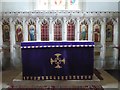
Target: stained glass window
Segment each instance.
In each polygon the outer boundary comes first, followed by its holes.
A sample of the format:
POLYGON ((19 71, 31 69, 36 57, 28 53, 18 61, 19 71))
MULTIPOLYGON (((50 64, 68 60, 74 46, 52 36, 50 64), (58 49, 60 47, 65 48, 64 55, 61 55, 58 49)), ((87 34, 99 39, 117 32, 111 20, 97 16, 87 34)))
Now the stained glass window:
POLYGON ((70 10, 79 10, 77 9, 81 10, 82 7, 80 6, 82 5, 81 2, 82 4, 81 0, 36 0, 36 5, 35 10, 67 10, 65 9, 70 10))
POLYGON ((48 4, 49 4, 48 0, 37 0, 36 2, 36 6, 35 10, 48 10, 48 4))
POLYGON ((62 40, 62 26, 60 21, 58 20, 57 20, 54 25, 54 39, 55 41, 60 40, 62 40))
POLYGON ((67 7, 68 5, 67 9, 73 10, 77 9, 75 10, 79 9, 79 4, 78 0, 67 0, 67 5, 68 3, 67 7))
POLYGON ((47 21, 45 19, 42 23, 41 28, 41 40, 44 41, 48 41, 49 39, 49 25, 47 21))
POLYGON ((67 27, 67 40, 75 40, 75 25, 72 19, 68 22, 67 27))
POLYGON ((65 8, 65 0, 51 0, 51 4, 50 8, 53 10, 64 10, 65 8))

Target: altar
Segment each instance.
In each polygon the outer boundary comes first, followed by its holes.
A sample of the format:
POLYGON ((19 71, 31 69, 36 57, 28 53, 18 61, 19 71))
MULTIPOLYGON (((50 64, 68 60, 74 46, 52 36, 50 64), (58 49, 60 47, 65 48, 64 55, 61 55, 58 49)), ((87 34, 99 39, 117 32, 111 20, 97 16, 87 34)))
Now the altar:
POLYGON ((21 43, 22 59, 22 72, 23 80, 91 80, 93 76, 94 60, 94 42, 90 41, 73 41, 75 42, 70 41, 62 42, 58 41, 50 42, 44 41, 46 42, 27 41, 29 42, 23 42, 21 43))

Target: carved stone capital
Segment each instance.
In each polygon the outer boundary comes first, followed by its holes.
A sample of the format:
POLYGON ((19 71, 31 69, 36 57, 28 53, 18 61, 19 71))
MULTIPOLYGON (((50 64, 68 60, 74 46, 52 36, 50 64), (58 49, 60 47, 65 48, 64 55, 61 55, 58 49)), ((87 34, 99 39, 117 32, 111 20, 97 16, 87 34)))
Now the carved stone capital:
POLYGON ((9 21, 11 24, 13 21, 13 20, 10 16, 9 21))
POLYGON ((118 22, 119 20, 118 17, 115 19, 118 24, 118 22))
POLYGON ((39 18, 37 16, 36 20, 37 24, 39 22, 39 18))
POLYGON ((78 17, 74 19, 77 21, 75 22, 79 22, 80 20, 80 18, 78 17))
POLYGON ((106 22, 106 18, 104 16, 103 20, 104 24, 106 22))
POLYGON ((2 25, 2 20, 0 20, 0 25, 2 25))
POLYGON ((90 20, 91 24, 93 22, 93 18, 91 16, 90 20))
POLYGON ((48 19, 50 23, 53 21, 53 18, 51 17, 48 19))
POLYGON ((63 22, 66 22, 67 18, 66 20, 66 17, 61 18, 63 19, 63 22))
POLYGON ((10 17, 9 20, 10 24, 15 24, 15 19, 10 17))
POLYGON ((24 18, 23 16, 22 21, 25 22, 26 20, 25 16, 24 18))

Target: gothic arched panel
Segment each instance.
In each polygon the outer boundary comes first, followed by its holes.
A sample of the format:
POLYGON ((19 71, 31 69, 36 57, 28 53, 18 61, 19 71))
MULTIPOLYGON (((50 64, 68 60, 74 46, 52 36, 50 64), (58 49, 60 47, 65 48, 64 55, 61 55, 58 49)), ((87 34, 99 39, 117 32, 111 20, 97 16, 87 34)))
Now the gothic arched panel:
POLYGON ((81 23, 80 28, 80 40, 88 40, 88 25, 86 21, 85 20, 81 23))
POLYGON ((44 41, 48 41, 49 39, 49 25, 47 21, 45 20, 44 20, 41 25, 41 40, 44 41))
POLYGON ((75 40, 75 25, 72 19, 68 22, 67 27, 67 40, 75 40))
POLYGON ((4 21, 2 26, 3 32, 3 41, 5 42, 9 42, 10 40, 10 26, 8 22, 4 21))
POLYGON ((113 23, 114 22, 111 21, 107 22, 106 29, 106 42, 112 42, 113 40, 113 23))
POLYGON ((99 23, 95 23, 93 26, 93 41, 96 42, 100 42, 101 36, 101 29, 100 31, 101 28, 99 23))
POLYGON ((62 39, 62 25, 60 21, 61 20, 57 20, 54 25, 54 40, 57 41, 61 41, 62 39))
POLYGON ((36 30, 35 25, 28 25, 28 40, 31 41, 35 41, 36 39, 36 30))
POLYGON ((17 24, 15 28, 16 32, 16 41, 18 42, 22 42, 23 40, 23 28, 21 24, 17 24))

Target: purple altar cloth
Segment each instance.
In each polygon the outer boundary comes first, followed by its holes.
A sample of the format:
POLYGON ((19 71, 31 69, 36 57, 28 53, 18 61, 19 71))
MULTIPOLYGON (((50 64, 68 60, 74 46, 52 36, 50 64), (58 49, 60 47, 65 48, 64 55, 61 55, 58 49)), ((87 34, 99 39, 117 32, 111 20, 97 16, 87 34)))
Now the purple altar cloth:
POLYGON ((21 43, 22 55, 22 64, 23 76, 23 80, 91 80, 93 75, 94 61, 94 42, 86 41, 82 41, 84 42, 23 42, 21 43))

